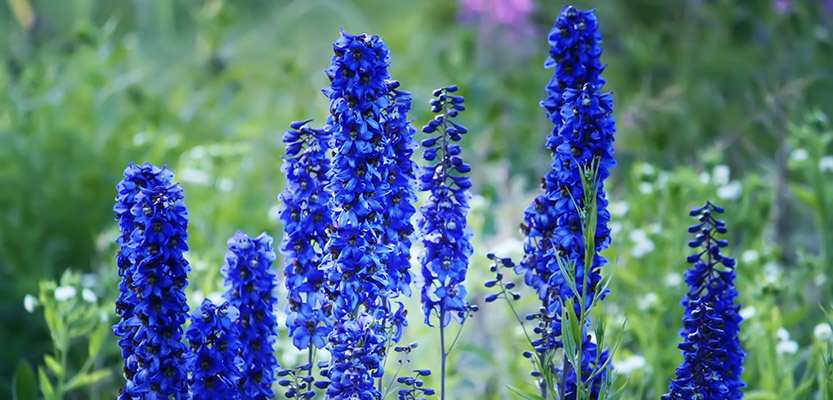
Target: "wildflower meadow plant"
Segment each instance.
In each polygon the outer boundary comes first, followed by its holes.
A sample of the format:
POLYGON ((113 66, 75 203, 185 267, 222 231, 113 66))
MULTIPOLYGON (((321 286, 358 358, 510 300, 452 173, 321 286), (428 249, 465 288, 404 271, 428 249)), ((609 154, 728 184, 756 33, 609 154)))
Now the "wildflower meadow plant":
POLYGON ((467 221, 469 206, 471 179, 465 175, 472 168, 461 159, 461 147, 456 143, 468 129, 452 120, 464 108, 464 97, 451 94, 458 90, 456 85, 437 89, 432 93, 436 98, 431 100, 431 111, 437 114, 421 131, 432 136, 422 141, 423 157, 430 164, 421 168, 419 176, 419 189, 431 193, 420 209, 421 214, 418 220, 419 235, 426 250, 420 260, 422 266, 421 277, 421 297, 426 324, 430 326, 432 317, 436 317, 440 330, 441 370, 441 399, 445 399, 445 380, 447 356, 456 343, 464 322, 477 308, 466 299, 466 290, 463 283, 473 250, 470 240, 472 233, 467 221), (460 324, 460 329, 449 345, 446 344, 445 328, 453 318, 460 324))
POLYGON ((121 232, 117 242, 120 246, 117 260, 122 281, 119 286, 121 293, 116 303, 116 312, 122 318, 114 327, 125 360, 124 373, 126 384, 120 391, 119 399, 188 398, 187 371, 183 360, 188 348, 182 340, 184 323, 188 313, 184 290, 188 283, 187 278, 190 268, 182 253, 187 250, 188 211, 183 202, 183 189, 172 182, 173 173, 164 168, 159 168, 147 163, 141 166, 131 163, 124 172, 124 178, 117 186, 118 194, 114 208, 121 232))
POLYGON ((662 400, 738 400, 743 398, 742 388, 746 386, 741 377, 745 355, 738 338, 742 318, 738 312, 742 306, 733 304, 738 295, 735 285, 735 260, 721 255, 720 249, 728 246, 728 242, 716 236, 728 233, 724 222, 716 218, 715 214, 723 213, 724 209, 707 201, 704 206, 691 211, 691 215, 697 217, 699 222, 689 228, 689 232, 696 234, 695 239, 687 244, 698 252, 686 258, 693 266, 685 272, 685 281, 691 287, 681 304, 686 308, 680 333, 683 340, 679 347, 682 351, 684 360, 675 373, 676 377, 669 386, 669 392, 663 396, 662 400))
POLYGON ((602 282, 600 270, 608 261, 598 253, 610 246, 609 215, 604 187, 610 168, 616 165, 613 146, 616 120, 612 117, 613 99, 611 94, 599 92, 605 81, 601 74, 603 67, 599 59, 602 50, 597 21, 593 11, 580 11, 571 6, 565 6, 549 34, 550 54, 545 67, 555 67, 555 74, 547 87, 548 97, 541 103, 554 125, 545 145, 553 154, 552 168, 542 180, 543 191, 526 211, 521 229, 525 235, 523 260, 516 266, 509 260, 493 256, 496 279, 487 283, 487 287, 499 286, 502 291, 486 299, 504 298, 511 303, 520 297, 519 293, 508 292, 515 284, 504 284, 500 270, 511 266, 538 295, 542 305, 538 313, 529 315, 526 319, 539 321, 533 337, 527 335, 535 351, 524 353, 528 357, 534 357, 542 398, 549 392, 562 398, 591 399, 603 398, 610 386, 609 373, 609 354, 607 349, 600 350, 603 336, 597 333, 598 344, 585 332, 590 322, 587 313, 607 295, 607 285, 602 282), (564 348, 560 366, 555 359, 555 350, 564 348))
POLYGON ((224 295, 229 305, 240 312, 236 322, 241 349, 242 366, 239 387, 243 398, 252 399, 270 399, 275 396, 271 386, 276 380, 275 373, 280 366, 274 354, 274 345, 278 335, 276 315, 277 301, 275 291, 277 284, 277 276, 271 265, 277 257, 273 250, 273 239, 264 233, 252 239, 239 230, 228 241, 228 251, 225 258, 226 262, 221 271, 225 276, 225 286, 227 290, 224 295))

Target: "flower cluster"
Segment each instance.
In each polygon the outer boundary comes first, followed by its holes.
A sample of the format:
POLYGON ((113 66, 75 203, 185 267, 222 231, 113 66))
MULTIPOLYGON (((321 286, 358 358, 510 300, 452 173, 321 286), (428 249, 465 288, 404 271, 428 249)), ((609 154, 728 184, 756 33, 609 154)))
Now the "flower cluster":
POLYGON ((381 393, 375 388, 375 378, 381 377, 384 372, 382 361, 386 353, 388 340, 384 330, 384 325, 377 319, 365 313, 354 319, 343 319, 338 321, 330 337, 332 359, 341 362, 331 362, 328 370, 324 372, 330 381, 326 394, 328 399, 335 400, 346 400, 350 399, 373 400, 381 398, 381 393))
POLYGON ((398 89, 399 81, 387 81, 390 104, 385 113, 386 120, 384 137, 386 165, 382 174, 389 187, 385 200, 383 219, 384 228, 381 241, 391 247, 383 262, 388 268, 388 290, 393 294, 411 295, 410 252, 412 243, 410 237, 414 229, 411 220, 416 211, 415 205, 416 195, 414 187, 416 164, 411 158, 418 145, 414 139, 416 131, 406 115, 411 106, 411 93, 398 89))
POLYGON ((421 294, 426 324, 430 325, 430 317, 434 312, 443 326, 447 326, 453 316, 461 324, 471 306, 466 298, 465 280, 469 259, 473 252, 470 240, 472 233, 467 224, 471 179, 463 174, 471 172, 471 167, 462 161, 460 145, 454 143, 467 133, 466 128, 451 119, 464 109, 464 97, 451 94, 457 91, 456 85, 434 90, 435 99, 431 100, 432 112, 439 114, 421 130, 434 137, 422 140, 423 158, 431 163, 421 168, 419 176, 419 190, 431 192, 429 198, 420 209, 421 215, 417 222, 421 239, 425 247, 425 252, 421 258, 423 284, 421 294))
POLYGON ((284 235, 279 249, 285 256, 285 283, 288 293, 288 301, 286 305, 287 325, 295 346, 300 350, 313 346, 320 349, 324 347, 326 338, 332 327, 332 308, 324 289, 325 273, 320 267, 323 252, 328 236, 326 227, 332 223, 332 213, 329 208, 330 194, 325 189, 330 163, 327 153, 329 146, 330 135, 323 129, 311 129, 305 125, 311 120, 292 122, 291 129, 285 132, 283 140, 287 145, 287 155, 281 168, 287 178, 287 186, 279 195, 280 205, 279 218, 284 225, 284 235))
POLYGON ((192 375, 188 380, 191 390, 191 398, 195 400, 203 400, 222 399, 235 400, 241 398, 238 388, 238 383, 241 376, 242 360, 238 355, 241 346, 238 337, 238 329, 235 323, 239 315, 239 311, 225 303, 218 307, 208 299, 204 299, 199 309, 195 310, 191 317, 191 323, 186 332, 186 337, 191 347, 191 352, 187 359, 187 366, 192 375))
POLYGON ((119 194, 114 208, 122 234, 117 241, 121 248, 117 259, 123 280, 120 285, 121 293, 115 308, 122 320, 114 327, 125 361, 124 373, 127 383, 120 391, 119 399, 160 398, 188 399, 188 388, 185 381, 187 373, 183 361, 187 347, 182 341, 184 323, 188 310, 184 293, 190 268, 183 255, 187 248, 188 212, 183 201, 183 189, 172 183, 173 173, 146 163, 142 166, 132 163, 125 171, 124 178, 118 185, 119 194))
POLYGON ((385 209, 390 188, 387 172, 385 126, 386 118, 383 114, 391 105, 387 85, 389 57, 389 50, 380 37, 364 35, 355 36, 342 32, 342 36, 334 43, 334 56, 327 72, 332 84, 323 90, 330 100, 331 113, 325 129, 333 135, 335 148, 327 189, 332 193, 333 225, 324 260, 330 290, 334 299, 333 309, 336 319, 355 313, 361 304, 375 308, 389 292, 389 280, 388 270, 383 261, 393 249, 383 242, 385 209))
POLYGON ((425 386, 422 377, 431 375, 431 371, 426 369, 422 369, 418 370, 414 370, 414 376, 403 376, 398 378, 396 382, 405 387, 398 391, 398 396, 399 400, 427 400, 426 396, 430 396, 436 393, 434 389, 425 386))
POLYGON ((735 285, 735 259, 720 255, 720 249, 729 245, 726 240, 718 239, 716 235, 728 233, 725 223, 715 218, 714 214, 724 212, 723 208, 708 202, 702 207, 691 211, 691 215, 698 217, 699 223, 690 227, 689 232, 696 233, 695 239, 688 243, 690 247, 697 249, 697 253, 688 257, 687 261, 693 265, 685 274, 685 281, 691 288, 682 302, 686 309, 680 334, 683 340, 679 347, 682 351, 684 359, 676 371, 676 377, 669 386, 669 393, 663 396, 663 400, 717 400, 738 400, 744 398, 741 389, 746 385, 741 378, 745 353, 741 347, 738 338, 742 318, 738 313, 740 306, 733 304, 738 295, 735 285))
POLYGON ((277 337, 277 323, 275 314, 277 305, 275 291, 277 284, 277 276, 271 265, 276 258, 272 247, 273 239, 264 233, 255 238, 251 238, 239 230, 228 242, 229 250, 226 255, 226 263, 222 268, 222 272, 225 276, 226 297, 229 305, 239 310, 239 317, 236 324, 238 328, 243 366, 239 387, 244 398, 259 399, 272 398, 274 394, 271 387, 275 380, 275 370, 280 367, 273 353, 273 346, 277 337))

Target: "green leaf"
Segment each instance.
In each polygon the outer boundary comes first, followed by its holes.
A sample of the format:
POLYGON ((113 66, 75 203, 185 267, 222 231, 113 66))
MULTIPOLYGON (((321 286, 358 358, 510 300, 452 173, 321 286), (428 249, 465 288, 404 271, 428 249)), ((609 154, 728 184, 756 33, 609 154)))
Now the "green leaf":
POLYGON ((44 371, 43 367, 38 367, 38 377, 39 385, 41 392, 44 396, 46 400, 52 399, 54 395, 54 389, 48 377, 44 371))
POLYGON ((803 185, 795 184, 789 185, 796 197, 803 203, 817 210, 818 206, 815 195, 811 189, 803 185))
POLYGON ((63 368, 62 367, 53 356, 47 354, 43 357, 46 365, 54 374, 58 376, 62 376, 63 372, 63 368))
POLYGON ((775 393, 764 391, 755 391, 753 392, 749 392, 744 395, 746 400, 779 400, 775 393))
POLYGON ((544 398, 537 394, 525 392, 517 388, 510 385, 506 385, 507 389, 513 394, 515 398, 525 400, 545 400, 544 398))
POLYGON ((37 394, 36 378, 33 370, 29 363, 21 359, 18 363, 12 379, 12 400, 36 400, 37 394))
POLYGON ((79 374, 73 377, 67 384, 67 390, 74 390, 83 387, 91 385, 109 376, 110 375, 110 371, 106 369, 102 369, 90 373, 84 374, 79 374))

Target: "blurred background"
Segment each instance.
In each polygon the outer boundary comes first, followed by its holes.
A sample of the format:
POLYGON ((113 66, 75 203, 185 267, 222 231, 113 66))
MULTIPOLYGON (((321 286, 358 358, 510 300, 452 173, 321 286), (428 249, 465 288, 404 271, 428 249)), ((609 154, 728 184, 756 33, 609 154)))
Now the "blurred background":
MULTIPOLYGON (((472 302, 483 303, 489 251, 518 258, 523 252, 518 226, 552 160, 543 145, 551 126, 539 104, 553 71, 542 67, 548 51, 547 34, 564 3, 547 0, 374 1, 366 0, 129 0, 2 0, 0 4, 0 316, 0 399, 35 385, 45 398, 90 399, 113 398, 122 381, 120 352, 109 328, 115 321, 116 288, 114 198, 123 169, 130 161, 169 165, 182 183, 191 214, 189 259, 194 269, 188 291, 192 308, 204 297, 218 296, 226 240, 238 229, 281 237, 276 197, 286 182, 281 172, 282 134, 291 121, 312 118, 319 127, 328 115, 328 102, 320 92, 340 26, 350 33, 373 33, 384 37, 392 53, 391 75, 413 94, 415 124, 421 126, 431 117, 427 103, 433 88, 457 83, 469 106, 458 120, 469 128, 463 155, 473 166, 473 209, 469 220, 477 236, 467 284, 472 302)), ((827 279, 833 260, 833 152, 829 146, 833 133, 833 0, 677 0, 573 1, 579 9, 596 8, 604 40, 606 90, 615 92, 618 165, 608 183, 614 243, 607 254, 617 274, 603 309, 609 330, 622 339, 615 360, 617 373, 629 378, 624 399, 657 399, 682 358, 677 347, 681 318, 689 209, 711 200, 726 207, 731 255, 737 258, 742 311, 748 399, 820 399, 827 395, 830 328, 822 310, 833 298, 833 280, 827 279)), ((533 391, 523 337, 505 303, 487 303, 465 328, 451 359, 450 398, 511 399, 507 385, 533 391)), ((418 302, 410 299, 411 319, 406 339, 421 342, 411 361, 414 368, 439 368, 438 334, 423 325, 418 302)), ((298 365, 302 357, 282 338, 277 351, 283 366, 298 365)), ((537 310, 532 293, 524 292, 523 309, 537 310)))

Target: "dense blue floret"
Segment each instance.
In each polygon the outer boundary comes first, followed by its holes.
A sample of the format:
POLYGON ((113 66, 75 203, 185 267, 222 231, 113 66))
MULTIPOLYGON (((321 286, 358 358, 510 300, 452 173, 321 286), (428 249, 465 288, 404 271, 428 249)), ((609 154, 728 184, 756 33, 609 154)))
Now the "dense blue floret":
POLYGON ((176 184, 171 184, 174 174, 146 163, 142 167, 132 163, 125 171, 125 177, 118 186, 119 193, 115 210, 122 235, 117 241, 122 248, 117 259, 123 280, 120 285, 121 294, 117 303, 117 311, 122 319, 114 328, 125 358, 124 374, 127 382, 120 392, 120 399, 188 398, 188 388, 185 381, 187 374, 183 360, 187 347, 182 341, 183 331, 182 327, 188 312, 184 291, 190 268, 182 253, 187 249, 188 212, 183 201, 183 190, 176 184))
POLYGON ((241 345, 241 355, 243 363, 240 388, 243 398, 260 400, 275 397, 271 387, 275 380, 275 371, 280 367, 273 353, 273 347, 278 335, 276 316, 277 299, 275 295, 277 276, 271 265, 277 257, 273 250, 273 240, 266 232, 252 239, 239 230, 228 242, 229 250, 226 255, 226 263, 221 270, 225 277, 226 297, 229 305, 239 310, 239 317, 236 324, 238 328, 241 345))
MULTIPOLYGON (((356 324, 360 315, 372 316, 380 333, 386 339, 399 340, 406 322, 404 307, 395 308, 389 299, 400 294, 410 295, 410 254, 412 226, 410 220, 415 212, 413 183, 416 166, 410 159, 416 146, 412 135, 416 133, 405 115, 410 108, 410 93, 398 90, 399 82, 391 81, 387 69, 390 62, 389 50, 380 37, 368 35, 351 36, 344 31, 335 44, 331 67, 326 71, 332 85, 322 90, 330 101, 330 114, 325 130, 332 135, 334 152, 327 188, 332 197, 333 223, 322 264, 327 276, 327 288, 337 326, 344 328, 349 323, 356 324)), ((341 352, 333 352, 338 333, 334 332, 330 335, 331 358, 330 369, 336 371, 353 361, 341 352)), ((351 390, 358 390, 360 385, 337 385, 338 398, 349 398, 351 390)), ((349 378, 372 382, 374 375, 382 376, 383 370, 357 369, 368 376, 349 378)), ((355 395, 366 396, 361 391, 355 395)))
POLYGON ((561 305, 567 298, 574 301, 576 314, 581 315, 581 305, 575 298, 582 293, 573 293, 562 274, 558 260, 575 266, 574 276, 578 291, 586 293, 585 309, 589 309, 601 280, 600 269, 608 261, 597 253, 609 247, 610 241, 608 224, 610 220, 603 181, 610 175, 609 169, 616 165, 613 146, 616 122, 612 116, 613 100, 611 94, 599 92, 605 81, 601 74, 604 68, 599 59, 601 52, 601 37, 593 11, 580 11, 571 6, 565 6, 549 36, 550 55, 545 66, 555 68, 554 76, 547 87, 549 97, 541 103, 554 124, 553 130, 547 137, 547 147, 553 154, 553 165, 541 183, 545 193, 538 196, 526 210, 522 230, 525 234, 523 258, 515 269, 516 273, 524 275, 525 284, 535 289, 544 307, 547 326, 536 345, 540 351, 561 346, 561 305), (591 196, 595 195, 596 220, 592 266, 590 271, 585 271, 584 221, 581 216, 590 210, 591 203, 586 198, 586 191, 591 196), (582 182, 583 174, 587 174, 595 188, 585 188, 582 182))
POLYGON ((437 316, 443 326, 447 326, 453 316, 461 324, 470 308, 463 283, 473 249, 470 242, 472 232, 467 223, 471 181, 466 175, 472 168, 461 159, 461 147, 455 143, 467 132, 466 128, 451 119, 464 109, 464 97, 451 94, 457 90, 455 85, 435 91, 436 99, 431 99, 432 111, 439 114, 424 127, 422 131, 432 136, 422 141, 424 147, 423 158, 430 164, 421 168, 419 176, 419 190, 430 192, 429 198, 420 209, 421 213, 417 223, 420 237, 426 249, 420 260, 422 267, 422 282, 421 297, 426 324, 430 325, 431 314, 437 316))
POLYGON ((330 337, 332 359, 342 361, 331 363, 326 373, 330 381, 326 394, 328 399, 335 400, 377 400, 382 397, 375 385, 375 378, 381 377, 384 372, 382 360, 385 355, 388 340, 384 330, 384 324, 372 316, 366 314, 362 314, 354 319, 342 319, 337 322, 335 328, 330 337))
POLYGON ((306 126, 309 120, 293 122, 283 139, 287 145, 287 152, 282 169, 287 178, 287 186, 279 195, 280 205, 279 218, 284 226, 284 235, 279 249, 285 256, 285 283, 288 293, 288 301, 286 305, 287 326, 294 345, 300 350, 313 346, 322 349, 333 324, 332 309, 325 288, 325 272, 321 268, 322 253, 328 239, 327 226, 332 224, 332 213, 329 206, 330 193, 324 189, 328 181, 327 174, 330 168, 328 155, 330 136, 324 129, 313 129, 306 126))
POLYGON ((724 212, 722 208, 708 202, 705 206, 691 211, 691 215, 698 217, 699 223, 689 228, 689 232, 696 233, 695 239, 688 243, 690 247, 697 249, 697 253, 688 257, 687 261, 694 265, 685 272, 685 281, 691 288, 681 303, 686 309, 680 334, 683 340, 679 347, 682 351, 684 359, 676 371, 676 377, 669 386, 669 393, 663 396, 662 400, 738 400, 743 398, 742 388, 746 386, 741 378, 745 355, 738 338, 742 317, 737 313, 741 306, 733 304, 738 295, 734 282, 736 276, 734 259, 722 256, 720 250, 728 245, 728 241, 719 239, 716 235, 727 233, 725 223, 715 218, 714 214, 724 212))
POLYGON ((240 311, 226 303, 219 306, 214 305, 209 299, 205 299, 199 308, 191 315, 191 323, 186 332, 186 337, 191 348, 187 361, 188 370, 193 373, 188 380, 191 392, 191 398, 195 400, 210 400, 219 399, 236 400, 242 398, 238 386, 241 377, 242 359, 238 354, 241 348, 236 323, 240 311))

